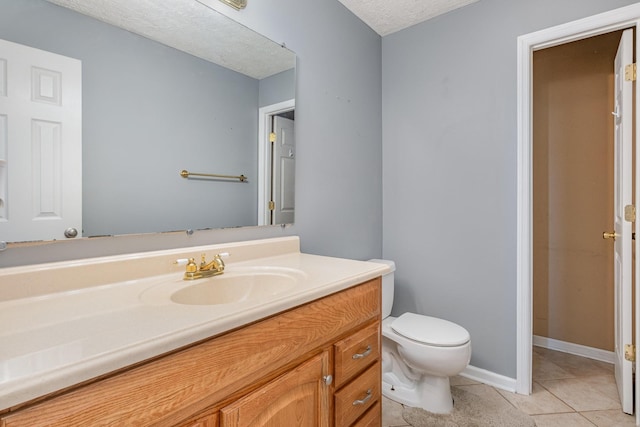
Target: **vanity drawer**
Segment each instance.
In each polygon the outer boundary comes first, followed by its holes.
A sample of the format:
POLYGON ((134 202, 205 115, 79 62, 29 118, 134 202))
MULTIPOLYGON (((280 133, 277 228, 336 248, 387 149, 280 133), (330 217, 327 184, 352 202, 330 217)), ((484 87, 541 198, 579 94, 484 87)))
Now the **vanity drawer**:
POLYGON ((352 427, 380 427, 382 417, 381 400, 378 400, 363 416, 354 423, 352 427))
POLYGON ((380 363, 376 363, 358 377, 353 381, 334 394, 335 416, 335 425, 340 427, 349 426, 380 400, 381 382, 381 368, 380 363))
POLYGON ((342 340, 337 342, 334 346, 335 374, 335 383, 336 387, 340 387, 356 375, 361 372, 378 359, 380 355, 380 322, 375 323, 342 340))

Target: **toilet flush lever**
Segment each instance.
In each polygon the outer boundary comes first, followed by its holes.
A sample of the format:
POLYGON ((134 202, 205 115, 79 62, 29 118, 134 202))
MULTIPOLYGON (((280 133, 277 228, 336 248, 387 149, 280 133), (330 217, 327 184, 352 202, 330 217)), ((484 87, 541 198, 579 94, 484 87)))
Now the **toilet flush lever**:
POLYGON ((611 239, 615 240, 619 235, 614 232, 603 232, 603 239, 611 239))
POLYGON ((357 353, 353 355, 352 354, 352 359, 360 359, 368 356, 372 351, 372 349, 370 345, 368 345, 363 353, 357 353))

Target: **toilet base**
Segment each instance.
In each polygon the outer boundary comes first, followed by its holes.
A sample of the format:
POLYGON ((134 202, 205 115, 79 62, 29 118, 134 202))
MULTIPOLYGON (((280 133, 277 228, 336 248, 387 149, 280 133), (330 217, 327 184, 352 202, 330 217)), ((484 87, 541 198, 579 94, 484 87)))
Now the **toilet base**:
POLYGON ((425 375, 418 381, 412 381, 405 378, 400 379, 397 375, 392 372, 384 372, 382 379, 382 394, 389 399, 408 406, 421 408, 432 413, 443 414, 450 413, 453 408, 453 400, 451 394, 449 377, 440 377, 425 375))

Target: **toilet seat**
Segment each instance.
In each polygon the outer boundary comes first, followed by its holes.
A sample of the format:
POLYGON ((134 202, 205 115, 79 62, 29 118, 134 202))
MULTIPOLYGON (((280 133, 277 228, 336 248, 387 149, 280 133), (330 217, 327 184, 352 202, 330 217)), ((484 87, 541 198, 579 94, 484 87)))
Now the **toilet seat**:
POLYGON ((470 336, 467 330, 460 326, 452 322, 442 319, 411 313, 404 313, 393 321, 390 326, 393 331, 409 339, 432 346, 443 347, 453 347, 465 344, 470 341, 470 336))

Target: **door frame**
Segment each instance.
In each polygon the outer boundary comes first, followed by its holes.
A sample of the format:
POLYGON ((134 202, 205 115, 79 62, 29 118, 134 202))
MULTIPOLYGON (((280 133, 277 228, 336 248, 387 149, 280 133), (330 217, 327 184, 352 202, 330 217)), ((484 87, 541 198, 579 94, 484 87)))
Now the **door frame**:
MULTIPOLYGON (((532 390, 532 345, 533 327, 532 316, 533 268, 532 186, 532 68, 534 51, 563 44, 606 33, 632 27, 636 27, 636 62, 640 56, 640 43, 637 43, 640 26, 640 4, 635 4, 521 36, 517 40, 517 239, 516 256, 517 260, 516 295, 517 310, 516 339, 516 393, 528 395, 532 390)), ((635 180, 635 199, 637 204, 640 199, 640 187, 637 173, 635 180)), ((640 319, 636 314, 636 328, 635 343, 640 342, 640 319)), ((640 269, 636 268, 635 276, 636 288, 640 282, 640 269)), ((640 142, 640 126, 636 126, 635 140, 640 142)), ((640 84, 636 84, 635 93, 636 99, 640 99, 640 84)), ((636 313, 640 305, 640 296, 636 291, 636 313)), ((639 407, 640 393, 636 394, 636 414, 639 407)), ((640 221, 636 221, 634 232, 640 230, 640 221)), ((639 165, 640 151, 636 149, 636 161, 639 165)), ((634 113, 637 124, 639 116, 637 107, 634 113)), ((640 368, 640 363, 636 361, 636 369, 640 368)), ((637 251, 639 241, 634 241, 637 251)), ((640 264, 639 258, 635 264, 640 264)))
POLYGON ((295 109, 295 98, 259 108, 258 139, 258 202, 257 225, 270 225, 268 221, 268 212, 267 208, 268 198, 271 193, 271 161, 271 153, 269 141, 269 135, 271 131, 271 117, 275 115, 295 109))

